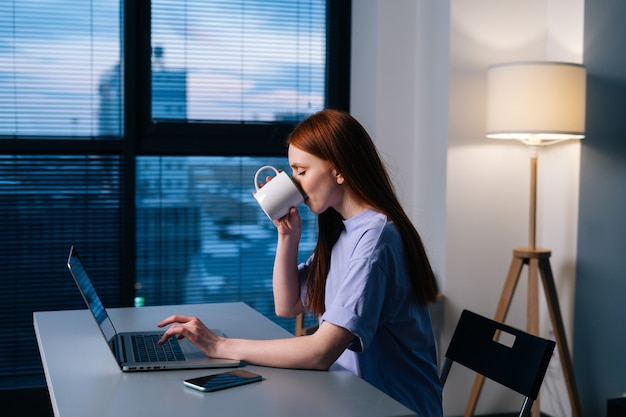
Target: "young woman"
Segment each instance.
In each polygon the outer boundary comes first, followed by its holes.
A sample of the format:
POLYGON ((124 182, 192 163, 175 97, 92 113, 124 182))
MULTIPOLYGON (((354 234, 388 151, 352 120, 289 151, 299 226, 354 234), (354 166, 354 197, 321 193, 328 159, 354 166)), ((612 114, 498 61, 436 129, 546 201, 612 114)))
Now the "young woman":
POLYGON ((385 168, 369 135, 356 119, 343 111, 323 110, 302 121, 288 137, 288 156, 294 179, 306 196, 306 204, 318 217, 318 243, 313 253, 305 264, 296 264, 303 220, 294 207, 286 216, 274 222, 279 234, 273 273, 273 285, 276 314, 285 317, 293 317, 306 310, 319 316, 319 330, 309 336, 264 341, 224 338, 213 334, 198 318, 176 315, 163 320, 158 326, 172 325, 165 331, 162 341, 173 335, 186 337, 209 356, 239 359, 255 364, 277 367, 326 370, 338 367, 348 369, 415 411, 419 416, 442 416, 442 408, 434 339, 428 307, 437 297, 438 287, 418 233, 401 207, 385 168))

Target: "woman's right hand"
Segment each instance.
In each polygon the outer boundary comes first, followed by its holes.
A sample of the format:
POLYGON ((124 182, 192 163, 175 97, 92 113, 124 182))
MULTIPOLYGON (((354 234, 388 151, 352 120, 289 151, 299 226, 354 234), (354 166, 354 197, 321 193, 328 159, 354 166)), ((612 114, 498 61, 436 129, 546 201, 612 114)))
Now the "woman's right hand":
POLYGON ((279 237, 294 238, 299 239, 301 235, 302 229, 302 219, 297 208, 295 207, 291 207, 289 212, 281 218, 273 221, 273 222, 277 229, 279 237))

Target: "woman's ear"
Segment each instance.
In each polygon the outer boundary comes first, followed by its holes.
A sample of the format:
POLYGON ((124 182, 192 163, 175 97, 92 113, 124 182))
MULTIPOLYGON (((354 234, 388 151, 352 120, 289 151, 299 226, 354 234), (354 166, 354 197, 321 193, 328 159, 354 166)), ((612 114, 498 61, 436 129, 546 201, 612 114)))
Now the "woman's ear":
POLYGON ((338 183, 340 185, 344 183, 344 179, 341 173, 335 168, 331 165, 329 163, 329 167, 331 170, 332 175, 334 175, 336 179, 337 185, 338 183))
POLYGON ((341 173, 340 173, 335 170, 336 182, 340 185, 344 183, 344 178, 341 173))

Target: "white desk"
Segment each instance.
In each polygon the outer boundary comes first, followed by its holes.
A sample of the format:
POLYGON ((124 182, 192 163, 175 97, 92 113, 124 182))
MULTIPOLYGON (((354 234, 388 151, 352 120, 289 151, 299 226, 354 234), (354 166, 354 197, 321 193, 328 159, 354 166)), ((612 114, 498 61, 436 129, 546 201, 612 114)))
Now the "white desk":
MULTIPOLYGON (((262 382, 211 393, 202 393, 183 386, 182 379, 228 370, 197 370, 126 373, 121 372, 88 310, 35 312, 33 317, 36 334, 55 417, 112 416, 197 416, 201 415, 291 417, 407 416, 415 414, 401 404, 354 375, 346 371, 327 372, 278 369, 248 365, 244 367, 265 377, 262 382)), ((243 303, 211 304, 107 309, 118 331, 142 330, 156 328, 156 323, 170 314, 177 313, 199 316, 209 327, 221 329, 227 336, 257 339, 292 337, 291 334, 243 303)))

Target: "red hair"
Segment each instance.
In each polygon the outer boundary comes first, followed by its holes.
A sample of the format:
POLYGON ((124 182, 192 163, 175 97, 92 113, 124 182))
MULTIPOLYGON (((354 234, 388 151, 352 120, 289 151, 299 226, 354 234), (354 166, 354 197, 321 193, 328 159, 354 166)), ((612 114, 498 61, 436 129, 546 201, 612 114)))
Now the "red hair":
MULTIPOLYGON (((344 177, 344 183, 356 198, 388 217, 396 226, 402 238, 406 256, 406 262, 413 293, 418 303, 422 306, 435 301, 439 291, 437 283, 420 236, 403 209, 396 195, 391 181, 375 146, 369 135, 360 123, 348 113, 337 110, 324 110, 310 116, 298 124, 287 139, 287 143, 330 163, 344 177)), ((324 297, 326 280, 330 265, 331 250, 343 229, 342 217, 334 209, 330 208, 318 216, 318 241, 313 253, 312 264, 306 281, 309 310, 314 313, 320 315, 325 311, 324 297)))

